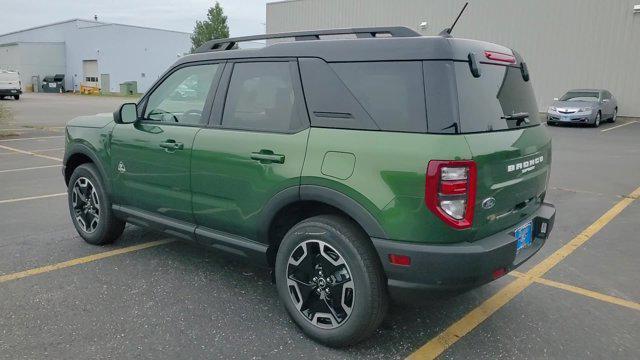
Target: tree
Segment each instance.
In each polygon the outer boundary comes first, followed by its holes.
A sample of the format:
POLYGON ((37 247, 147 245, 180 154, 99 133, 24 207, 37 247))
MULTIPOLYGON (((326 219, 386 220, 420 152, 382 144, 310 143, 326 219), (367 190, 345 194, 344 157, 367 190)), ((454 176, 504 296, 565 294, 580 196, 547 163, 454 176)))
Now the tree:
POLYGON ((227 16, 224 15, 224 11, 217 0, 214 6, 209 9, 207 13, 207 19, 203 21, 196 21, 196 25, 191 36, 192 45, 191 52, 192 52, 207 41, 214 39, 227 38, 229 37, 229 28, 227 24, 227 16))

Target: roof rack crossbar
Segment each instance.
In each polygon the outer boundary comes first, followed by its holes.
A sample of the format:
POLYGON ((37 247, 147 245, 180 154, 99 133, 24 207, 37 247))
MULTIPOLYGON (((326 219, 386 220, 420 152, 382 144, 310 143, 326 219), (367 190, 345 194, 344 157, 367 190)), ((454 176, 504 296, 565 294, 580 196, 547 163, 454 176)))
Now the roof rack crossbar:
POLYGON ((194 51, 197 53, 231 50, 240 42, 272 39, 293 38, 297 41, 320 40, 320 36, 335 35, 347 35, 352 34, 359 38, 370 38, 375 37, 380 34, 384 34, 393 37, 418 37, 422 35, 406 27, 371 27, 367 28, 355 28, 333 29, 279 33, 249 36, 210 40, 199 47, 194 51))

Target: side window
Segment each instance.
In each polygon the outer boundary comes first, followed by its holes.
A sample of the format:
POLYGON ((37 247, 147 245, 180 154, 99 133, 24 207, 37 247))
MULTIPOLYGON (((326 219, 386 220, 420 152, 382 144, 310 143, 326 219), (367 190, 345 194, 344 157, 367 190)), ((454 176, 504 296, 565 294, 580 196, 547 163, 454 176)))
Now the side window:
POLYGON ((426 132, 427 124, 422 67, 421 62, 409 61, 407 62, 373 62, 351 63, 332 63, 331 66, 350 91, 357 99, 381 130, 417 132, 426 132))
POLYGON ((174 72, 161 83, 149 96, 143 117, 148 120, 178 124, 184 124, 195 125, 203 123, 207 120, 202 117, 205 103, 212 87, 213 82, 221 68, 220 64, 207 64, 183 67, 174 72))
POLYGON ((384 62, 327 63, 320 59, 302 58, 300 64, 303 84, 312 126, 321 127, 366 130, 378 130, 412 132, 426 132, 427 128, 422 63, 413 61, 401 62, 396 61, 384 62))
POLYGON ((285 132, 299 128, 301 124, 295 107, 296 101, 289 62, 257 62, 253 63, 235 63, 229 85, 225 103, 222 121, 222 125, 226 128, 266 131, 285 132))

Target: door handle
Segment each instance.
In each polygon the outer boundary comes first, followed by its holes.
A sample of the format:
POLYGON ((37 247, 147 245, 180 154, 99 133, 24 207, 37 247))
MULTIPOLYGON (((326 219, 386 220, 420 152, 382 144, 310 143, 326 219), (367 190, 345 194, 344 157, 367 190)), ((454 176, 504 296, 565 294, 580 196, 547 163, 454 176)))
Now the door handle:
POLYGON ((251 152, 251 159, 256 160, 263 164, 274 163, 283 164, 285 160, 285 155, 279 154, 275 154, 270 150, 262 150, 259 152, 251 152))
POLYGON ((165 149, 166 151, 173 150, 183 150, 184 148, 184 144, 180 142, 176 142, 175 140, 167 140, 166 141, 159 144, 160 147, 165 149))

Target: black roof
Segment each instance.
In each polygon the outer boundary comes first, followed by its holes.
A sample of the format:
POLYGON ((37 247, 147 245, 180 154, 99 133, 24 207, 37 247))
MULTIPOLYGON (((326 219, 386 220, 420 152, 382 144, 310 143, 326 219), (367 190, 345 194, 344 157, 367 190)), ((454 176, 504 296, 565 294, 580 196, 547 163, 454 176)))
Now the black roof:
POLYGON ((414 60, 433 60, 444 59, 467 60, 468 53, 488 50, 511 53, 511 49, 498 45, 480 41, 438 36, 422 36, 418 33, 410 29, 401 27, 381 28, 336 29, 265 35, 213 40, 200 47, 195 54, 188 55, 178 60, 177 64, 202 60, 221 59, 298 57, 317 57, 329 62, 368 61, 414 60), (282 38, 292 38, 297 41, 281 42, 279 41, 258 49, 234 49, 235 45, 243 41, 251 41, 265 39, 280 39, 282 38), (354 34, 357 38, 345 39, 320 39, 324 35, 335 35, 338 34, 354 34), (391 36, 378 37, 380 32, 391 36))

